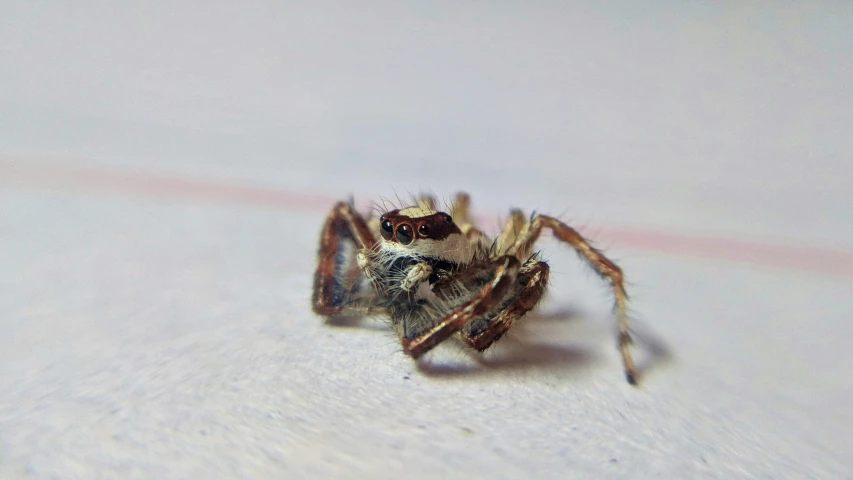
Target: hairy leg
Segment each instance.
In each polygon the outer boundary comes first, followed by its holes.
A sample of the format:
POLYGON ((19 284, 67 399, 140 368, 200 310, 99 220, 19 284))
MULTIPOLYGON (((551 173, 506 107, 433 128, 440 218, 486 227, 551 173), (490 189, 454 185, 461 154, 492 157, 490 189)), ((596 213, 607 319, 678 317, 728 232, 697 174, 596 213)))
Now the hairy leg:
POLYGON ((623 274, 620 268, 595 248, 575 230, 564 223, 552 217, 542 215, 538 215, 533 217, 525 232, 518 237, 514 245, 505 253, 509 255, 527 255, 540 235, 543 228, 550 228, 557 238, 573 247, 595 270, 603 278, 609 279, 612 286, 615 300, 615 311, 618 323, 619 339, 619 346, 628 383, 635 384, 637 377, 636 368, 630 353, 630 346, 632 342, 628 327, 628 318, 626 310, 627 296, 624 286, 623 274))
MULTIPOLYGON (((512 209, 497 239, 496 244, 496 253, 501 254, 511 249, 520 235, 524 233, 525 228, 527 224, 526 219, 522 211, 517 209, 512 209)), ((520 252, 516 254, 512 252, 509 254, 514 254, 521 262, 530 256, 528 252, 520 252)))
POLYGON ((340 313, 344 306, 345 286, 342 281, 343 274, 342 270, 347 265, 342 265, 343 243, 346 239, 353 242, 358 250, 376 250, 377 242, 362 216, 354 210, 351 204, 341 202, 336 204, 330 213, 322 230, 318 258, 318 265, 314 278, 312 305, 315 312, 326 316, 340 313))
POLYGON ((466 224, 474 224, 470 216, 470 197, 466 192, 458 192, 453 199, 450 213, 457 225, 466 224))
POLYGON ((549 267, 547 263, 539 261, 523 266, 519 274, 519 280, 526 282, 508 305, 487 321, 486 325, 475 331, 462 330, 462 340, 476 350, 483 351, 489 347, 511 328, 515 320, 522 317, 535 307, 541 298, 546 288, 549 275, 549 267))
POLYGON ((519 261, 510 255, 496 260, 501 263, 496 269, 492 280, 477 291, 469 300, 446 315, 431 327, 425 331, 411 337, 404 336, 402 343, 403 348, 406 353, 416 358, 422 355, 439 343, 445 340, 461 329, 472 320, 485 314, 500 304, 515 283, 520 266, 519 261))
POLYGON ((432 211, 436 211, 436 200, 434 196, 430 194, 421 194, 418 200, 417 206, 426 212, 432 211))
POLYGON ((479 229, 470 214, 470 196, 466 193, 460 191, 453 200, 450 214, 456 224, 469 241, 480 245, 485 248, 491 243, 489 239, 482 230, 479 229))

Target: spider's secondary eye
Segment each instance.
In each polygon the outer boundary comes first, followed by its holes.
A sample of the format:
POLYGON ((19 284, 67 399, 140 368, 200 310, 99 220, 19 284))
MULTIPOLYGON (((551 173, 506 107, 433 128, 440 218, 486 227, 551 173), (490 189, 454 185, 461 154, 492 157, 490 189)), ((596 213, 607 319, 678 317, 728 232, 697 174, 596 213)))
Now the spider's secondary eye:
POLYGON ((385 240, 389 240, 391 238, 393 231, 393 226, 390 220, 382 218, 379 220, 381 221, 380 228, 380 232, 382 236, 385 240))
POLYGON ((445 220, 449 223, 452 223, 453 221, 452 217, 448 214, 444 214, 444 216, 445 220))
POLYGON ((428 225, 424 224, 423 224, 419 226, 418 231, 420 235, 425 237, 428 236, 430 230, 428 225))
POLYGON ((403 224, 397 227, 397 239, 400 243, 404 244, 408 244, 412 241, 413 237, 413 233, 412 227, 406 224, 403 224))

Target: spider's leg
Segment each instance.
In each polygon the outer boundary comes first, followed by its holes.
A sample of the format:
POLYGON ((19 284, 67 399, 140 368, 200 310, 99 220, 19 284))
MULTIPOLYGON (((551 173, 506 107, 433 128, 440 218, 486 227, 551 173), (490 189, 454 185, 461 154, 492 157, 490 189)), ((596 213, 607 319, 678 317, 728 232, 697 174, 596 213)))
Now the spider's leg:
POLYGON ((340 313, 344 306, 347 290, 343 280, 344 261, 343 240, 352 241, 357 249, 371 251, 375 250, 378 244, 363 217, 355 211, 351 204, 340 202, 334 206, 327 219, 322 231, 318 256, 318 265, 314 278, 312 305, 315 312, 319 314, 328 316, 340 313))
POLYGON ((516 209, 512 209, 502 229, 495 242, 495 251, 498 255, 506 253, 513 254, 519 259, 528 257, 528 252, 512 252, 510 251, 517 240, 519 236, 523 234, 527 225, 527 220, 521 210, 516 209))
POLYGON ((452 203, 450 214, 453 218, 456 224, 460 226, 466 224, 473 225, 474 223, 470 216, 470 197, 467 193, 459 192, 456 195, 452 203))
POLYGON ((467 193, 459 192, 456 195, 452 203, 450 214, 456 224, 470 242, 478 243, 486 248, 491 242, 485 234, 476 224, 470 214, 470 197, 467 193))
POLYGON ((417 204, 419 208, 425 212, 432 212, 436 211, 436 207, 437 203, 435 198, 433 195, 424 193, 419 196, 417 204))
POLYGON ((495 270, 492 280, 483 286, 467 301, 448 313, 431 327, 424 331, 415 333, 410 336, 404 331, 402 345, 405 352, 415 358, 419 357, 439 343, 445 340, 461 329, 472 320, 487 313, 501 303, 507 294, 515 284, 520 265, 517 259, 511 256, 506 256, 498 259, 499 264, 495 270))
POLYGON ((471 323, 462 330, 462 340, 476 350, 483 351, 489 347, 510 329, 514 321, 522 317, 536 306, 545 291, 549 275, 549 267, 546 262, 534 261, 522 267, 518 277, 519 283, 524 282, 522 287, 508 305, 491 317, 487 319, 485 325, 478 325, 476 330, 469 329, 480 321, 471 323))
POLYGON ((619 343, 626 378, 631 385, 636 383, 637 373, 630 351, 631 339, 628 327, 628 318, 626 310, 627 296, 624 286, 624 278, 621 269, 601 252, 595 248, 575 230, 564 223, 555 218, 543 215, 535 215, 526 230, 518 238, 515 243, 506 253, 512 255, 527 254, 539 237, 543 228, 550 228, 557 238, 573 247, 595 270, 603 278, 609 279, 612 286, 615 300, 614 308, 618 323, 619 343))

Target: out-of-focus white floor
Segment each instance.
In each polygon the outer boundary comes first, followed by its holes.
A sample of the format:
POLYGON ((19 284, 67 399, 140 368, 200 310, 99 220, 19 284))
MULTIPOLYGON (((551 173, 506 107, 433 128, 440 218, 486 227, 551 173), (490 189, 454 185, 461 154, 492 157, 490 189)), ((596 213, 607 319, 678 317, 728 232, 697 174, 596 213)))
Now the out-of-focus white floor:
POLYGON ((853 477, 853 348, 853 161, 853 34, 853 7, 836 4, 684 6, 679 2, 649 6, 463 5, 454 2, 212 5, 207 2, 148 2, 130 7, 107 2, 1 2, 0 12, 0 478, 844 478, 853 477), (477 212, 490 219, 512 207, 553 213, 593 234, 627 272, 644 375, 639 389, 628 386, 621 377, 606 288, 566 249, 549 240, 542 243, 552 266, 552 291, 538 318, 529 318, 479 362, 457 345, 442 346, 417 369, 382 323, 328 326, 308 308, 317 238, 326 207, 352 194, 362 203, 428 189, 447 199, 460 188, 471 192, 477 212))

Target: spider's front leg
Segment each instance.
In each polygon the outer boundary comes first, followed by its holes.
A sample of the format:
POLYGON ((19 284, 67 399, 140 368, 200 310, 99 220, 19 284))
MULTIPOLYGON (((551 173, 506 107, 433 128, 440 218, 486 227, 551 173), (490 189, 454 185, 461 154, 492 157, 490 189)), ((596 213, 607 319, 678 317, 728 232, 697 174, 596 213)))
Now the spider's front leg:
POLYGON ((415 358, 419 357, 439 343, 445 340, 457 332, 474 319, 486 314, 500 304, 514 285, 521 265, 514 256, 504 256, 496 261, 499 262, 491 281, 483 286, 467 301, 447 314, 427 330, 410 335, 404 330, 402 345, 405 352, 415 358))
POLYGON ((621 269, 601 252, 594 247, 574 229, 555 218, 543 215, 535 215, 526 228, 517 238, 515 242, 504 253, 510 255, 527 255, 540 235, 543 228, 550 228, 557 238, 573 247, 595 270, 601 277, 609 279, 612 286, 615 300, 615 312, 617 317, 619 334, 619 346, 627 381, 632 384, 636 384, 637 372, 630 351, 632 340, 629 333, 627 311, 626 313, 627 294, 624 287, 624 277, 621 269))
POLYGON ((312 305, 315 312, 322 315, 328 316, 341 313, 346 300, 346 287, 343 280, 343 269, 345 268, 342 249, 344 240, 351 240, 360 252, 373 251, 377 248, 377 242, 364 219, 349 203, 341 202, 334 206, 327 219, 322 230, 318 257, 318 265, 314 278, 312 305))
POLYGON ((524 285, 505 307, 486 320, 485 324, 478 322, 474 322, 466 326, 462 331, 462 340, 471 347, 481 352, 487 349, 507 332, 516 320, 524 316, 537 305, 545 291, 548 281, 550 268, 547 263, 534 260, 531 260, 521 267, 518 277, 519 284, 523 281, 524 285))

